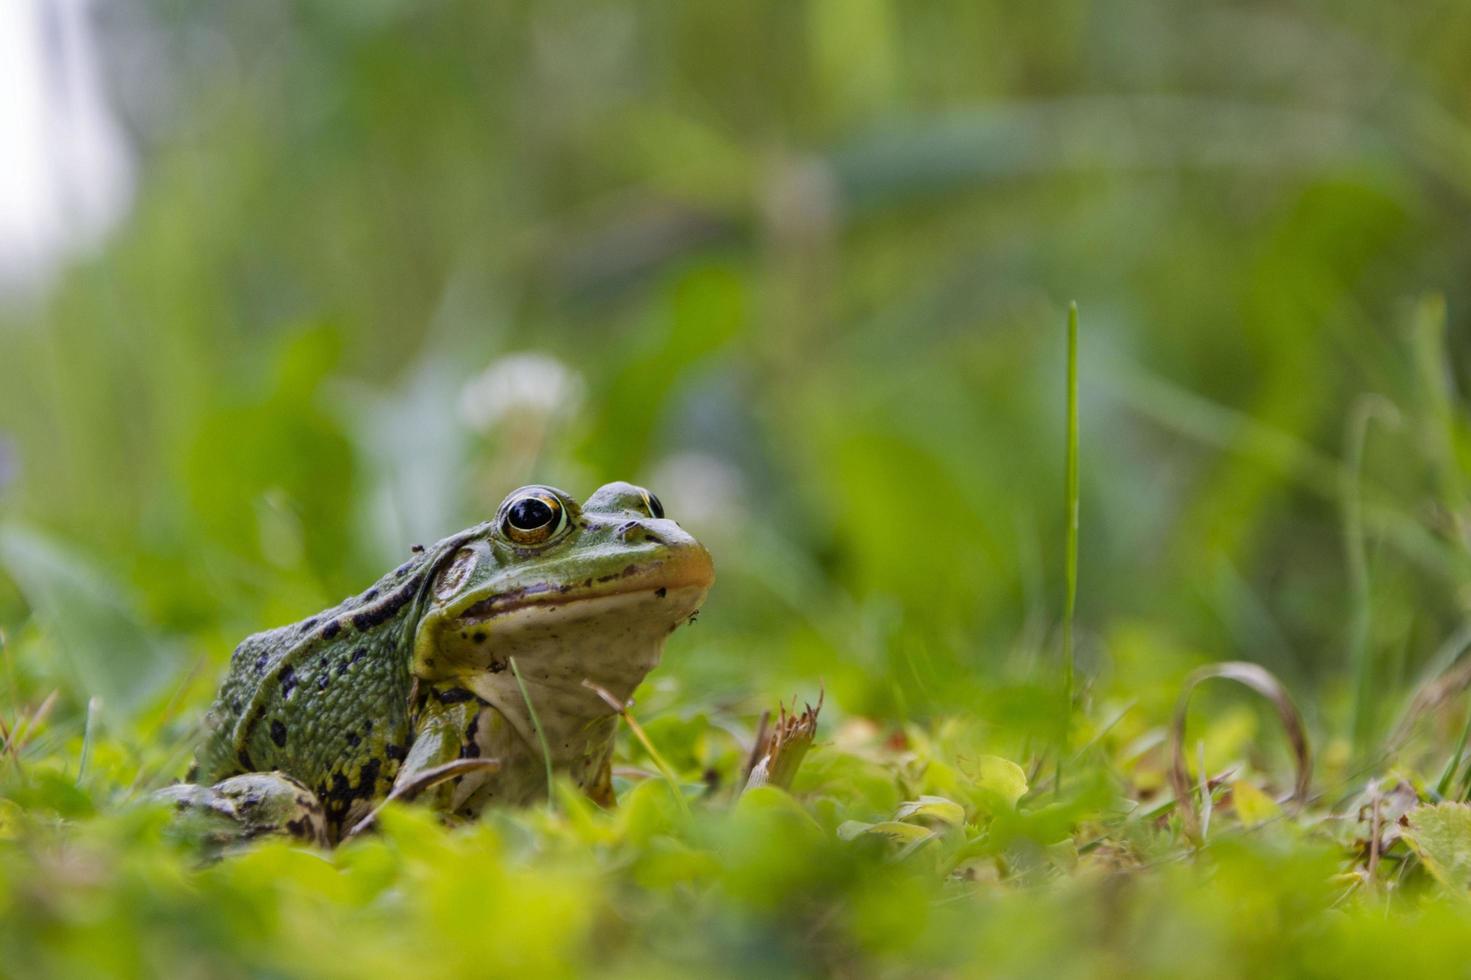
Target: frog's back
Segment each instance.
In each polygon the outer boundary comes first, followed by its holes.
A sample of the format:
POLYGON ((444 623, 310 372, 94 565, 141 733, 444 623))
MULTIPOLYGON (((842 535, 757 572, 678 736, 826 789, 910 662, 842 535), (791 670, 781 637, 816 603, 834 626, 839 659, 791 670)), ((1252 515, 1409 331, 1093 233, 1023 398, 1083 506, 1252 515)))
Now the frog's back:
POLYGON ((365 592, 299 623, 251 635, 236 648, 217 698, 206 719, 210 732, 198 755, 196 779, 209 784, 242 773, 280 770, 317 792, 331 816, 340 820, 355 800, 372 800, 387 793, 410 739, 409 703, 412 683, 407 645, 426 556, 418 555, 365 592))

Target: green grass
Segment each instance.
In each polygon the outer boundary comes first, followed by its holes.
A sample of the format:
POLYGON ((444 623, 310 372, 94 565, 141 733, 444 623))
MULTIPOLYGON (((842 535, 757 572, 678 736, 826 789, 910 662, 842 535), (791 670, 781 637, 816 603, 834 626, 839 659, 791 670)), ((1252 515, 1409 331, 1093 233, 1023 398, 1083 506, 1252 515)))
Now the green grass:
MULTIPOLYGON (((10 686, 0 750, 0 940, 6 975, 157 974, 350 976, 383 971, 645 975, 650 971, 794 975, 879 972, 1102 973, 1129 962, 1147 975, 1373 975, 1383 969, 1386 939, 1412 944, 1421 970, 1459 970, 1458 930, 1471 925, 1464 894, 1471 857, 1471 811, 1456 783, 1468 726, 1450 754, 1425 738, 1361 750, 1370 768, 1314 770, 1309 726, 1280 679, 1256 663, 1202 665, 1180 681, 1172 719, 1155 713, 1145 689, 1074 687, 1079 483, 1077 306, 1068 319, 1061 691, 1064 740, 1048 749, 1057 769, 1047 790, 1028 784, 1039 764, 1006 729, 963 711, 909 723, 831 709, 792 786, 739 791, 756 728, 755 710, 723 705, 656 676, 644 725, 624 707, 616 774, 619 806, 602 811, 548 773, 549 808, 491 812, 475 825, 445 828, 425 809, 394 801, 333 853, 262 840, 210 861, 149 795, 187 750, 212 679, 197 672, 129 717, 105 713, 94 695, 74 722, 53 717, 62 689, 31 700, 24 682, 55 641, 43 624, 27 637, 24 664, 2 643, 10 686), (1275 709, 1291 755, 1289 776, 1248 703, 1206 697, 1191 726, 1186 713, 1198 685, 1216 677, 1246 685, 1275 709)), ((1344 496, 1350 563, 1365 561, 1360 477, 1369 407, 1351 424, 1344 496)), ((1374 692, 1358 652, 1346 744, 1358 748, 1374 692)), ((1457 694, 1455 663, 1422 694, 1436 706, 1457 694)), ((1361 567, 1353 600, 1366 608, 1371 584, 1361 567)))

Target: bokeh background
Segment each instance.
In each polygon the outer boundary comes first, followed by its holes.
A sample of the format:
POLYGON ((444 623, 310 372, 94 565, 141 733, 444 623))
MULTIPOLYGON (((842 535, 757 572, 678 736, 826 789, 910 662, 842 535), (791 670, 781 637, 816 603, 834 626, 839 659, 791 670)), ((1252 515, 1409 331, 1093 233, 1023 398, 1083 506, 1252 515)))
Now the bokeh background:
MULTIPOLYGON (((759 707, 825 687, 833 717, 981 717, 1018 745, 1047 728, 1062 600, 1065 317, 1069 300, 1081 307, 1082 540, 1078 622, 1082 683, 1165 707, 1189 666, 1231 656, 1265 663, 1293 687, 1316 726, 1338 740, 1385 727, 1403 690, 1454 634, 1467 609, 1465 422, 1457 410, 1471 288, 1471 8, 1464 4, 1046 2, 473 3, 181 3, 26 4, 52 111, 97 114, 76 173, 38 170, 71 203, 56 220, 91 229, 45 262, 10 249, 0 316, 0 611, 17 702, 59 691, 54 723, 80 728, 90 696, 114 722, 178 696, 196 718, 228 652, 243 634, 309 614, 369 582, 418 544, 485 518, 512 486, 537 479, 583 495, 612 478, 647 484, 715 553, 721 578, 697 627, 679 633, 643 703, 759 707)), ((36 129, 42 142, 77 138, 61 124, 36 129)))
POLYGON ((753 0, 746 2, 391 0, 0 0, 0 976, 582 975, 1433 976, 1465 972, 1466 903, 1422 899, 1465 886, 1471 823, 1470 797, 1464 704, 1427 713, 1404 753, 1380 754, 1410 692, 1471 644, 1471 441, 1462 391, 1471 380, 1471 3, 1104 0, 753 0), (714 553, 720 576, 697 626, 680 630, 633 708, 672 776, 623 727, 616 811, 599 812, 573 794, 447 832, 423 809, 389 807, 378 833, 327 853, 267 840, 206 868, 149 791, 181 777, 227 654, 246 633, 309 616, 396 566, 410 549, 485 519, 513 486, 543 480, 582 496, 613 478, 646 484, 714 553), (1307 812, 1282 819, 1292 772, 1273 711, 1219 682, 1198 694, 1177 743, 1216 790, 1193 828, 1166 783, 1172 706, 1192 668, 1217 659, 1252 659, 1280 677, 1304 713, 1317 763, 1307 812), (1061 726, 1067 307, 1080 307, 1081 486, 1076 709, 1061 726), (826 692, 819 738, 792 790, 735 794, 761 711, 826 692))

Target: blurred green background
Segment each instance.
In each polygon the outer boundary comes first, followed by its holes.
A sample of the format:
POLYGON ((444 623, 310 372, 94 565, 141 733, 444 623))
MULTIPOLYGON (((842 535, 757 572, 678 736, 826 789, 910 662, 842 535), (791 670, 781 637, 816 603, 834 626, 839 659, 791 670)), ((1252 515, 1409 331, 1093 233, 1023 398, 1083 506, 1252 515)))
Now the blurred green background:
POLYGON ((730 4, 373 2, 119 3, 97 10, 103 79, 136 155, 137 195, 122 225, 43 292, 0 308, 0 613, 22 695, 61 691, 57 717, 78 719, 94 693, 112 718, 167 699, 190 676, 187 711, 197 715, 229 648, 245 633, 307 615, 367 583, 419 544, 485 518, 512 486, 538 479, 583 495, 611 478, 645 483, 714 551, 721 576, 698 628, 677 634, 657 680, 693 702, 762 704, 824 685, 837 712, 897 720, 969 713, 1021 737, 1044 726, 1062 596, 1065 305, 1081 306, 1082 544, 1079 659, 1089 685, 1145 695, 1203 659, 1253 658, 1281 674, 1329 731, 1386 725, 1391 699, 1350 720, 1350 676, 1387 693, 1405 686, 1466 615, 1465 423, 1453 400, 1465 359, 1471 236, 1471 8, 1462 3, 927 3, 845 0, 730 4))
POLYGON ((1438 850, 1396 835, 1439 800, 1471 797, 1455 743, 1465 712, 1425 725, 1418 770, 1387 770, 1376 753, 1411 688, 1471 642, 1471 442, 1463 396, 1471 350, 1471 6, 1459 1, 1243 3, 782 0, 742 3, 118 0, 89 7, 102 89, 131 152, 132 204, 104 240, 31 289, 0 293, 0 938, 0 976, 434 974, 1208 976, 1464 971, 1465 904, 1379 900, 1465 884, 1471 812, 1448 803, 1438 850), (228 653, 244 634, 310 615, 397 565, 409 550, 486 518, 515 485, 549 481, 580 497, 613 478, 646 484, 715 554, 719 578, 697 626, 677 632, 634 708, 689 798, 671 793, 625 730, 620 809, 601 814, 574 798, 445 833, 425 811, 389 809, 382 833, 326 854, 273 842, 202 870, 146 792, 179 776, 228 653), (1319 764, 1309 813, 1284 822, 1271 798, 1291 784, 1276 728, 1229 690, 1196 697, 1190 753, 1217 777, 1215 830, 1185 833, 1164 782, 1170 710, 1190 669, 1220 658, 1256 660, 1284 680, 1307 716, 1319 764), (1082 538, 1078 617, 1079 689, 1066 769, 1038 764, 1056 740, 1064 557, 1065 321, 1070 300, 1081 307, 1082 538), (826 691, 821 737, 791 796, 729 792, 762 709, 826 691))

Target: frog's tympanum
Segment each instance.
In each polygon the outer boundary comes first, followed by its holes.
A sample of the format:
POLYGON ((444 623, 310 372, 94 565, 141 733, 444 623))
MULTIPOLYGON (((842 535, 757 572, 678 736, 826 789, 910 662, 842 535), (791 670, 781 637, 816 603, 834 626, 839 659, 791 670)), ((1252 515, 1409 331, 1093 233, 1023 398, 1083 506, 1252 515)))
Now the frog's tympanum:
POLYGON ((277 831, 328 844, 339 841, 384 799, 461 759, 498 760, 432 784, 421 798, 451 817, 472 817, 488 804, 525 804, 547 793, 546 760, 598 802, 612 803, 610 763, 618 715, 599 689, 621 704, 658 662, 667 635, 696 614, 714 578, 709 553, 665 514, 655 495, 625 482, 600 487, 582 506, 561 490, 536 485, 514 491, 493 519, 424 549, 362 593, 302 622, 250 636, 237 647, 213 708, 190 782, 167 791, 181 808, 227 815, 238 837, 277 831))

